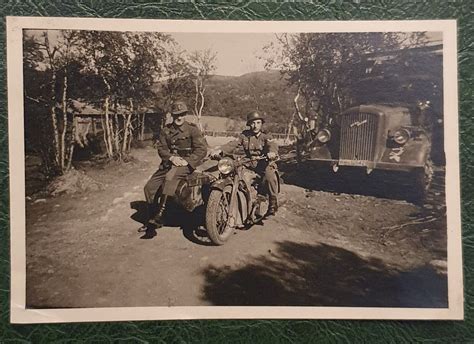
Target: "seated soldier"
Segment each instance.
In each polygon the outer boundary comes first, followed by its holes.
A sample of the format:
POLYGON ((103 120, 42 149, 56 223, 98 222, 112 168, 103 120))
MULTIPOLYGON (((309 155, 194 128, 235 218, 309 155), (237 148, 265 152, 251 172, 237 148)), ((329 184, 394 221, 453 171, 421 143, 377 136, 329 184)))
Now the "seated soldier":
POLYGON ((165 127, 160 134, 157 144, 158 153, 161 159, 161 163, 158 170, 153 174, 145 186, 144 191, 149 210, 148 213, 148 223, 143 227, 146 231, 145 235, 140 238, 144 239, 150 239, 156 236, 156 228, 162 227, 163 221, 163 217, 168 197, 174 195, 180 179, 186 178, 200 164, 207 153, 207 144, 201 132, 197 126, 186 121, 184 116, 188 113, 186 103, 177 100, 172 107, 171 114, 173 118, 173 122, 165 127), (159 196, 159 203, 156 208, 156 200, 159 196), (161 195, 157 192, 161 189, 161 195))
POLYGON ((277 167, 274 161, 278 155, 278 145, 273 140, 270 135, 262 131, 264 120, 257 111, 252 111, 247 116, 247 125, 251 128, 243 131, 238 139, 230 142, 220 147, 220 149, 214 149, 209 155, 216 157, 223 153, 230 154, 240 147, 248 158, 266 156, 269 160, 259 160, 254 162, 252 169, 262 177, 264 185, 268 191, 269 201, 269 207, 266 216, 274 215, 278 208, 277 198, 278 190, 277 167))

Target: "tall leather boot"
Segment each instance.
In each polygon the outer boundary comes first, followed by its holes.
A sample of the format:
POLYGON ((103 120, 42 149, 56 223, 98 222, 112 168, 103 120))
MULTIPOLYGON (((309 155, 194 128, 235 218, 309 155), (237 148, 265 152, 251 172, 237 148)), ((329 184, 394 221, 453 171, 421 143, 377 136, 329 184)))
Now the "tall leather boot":
POLYGON ((269 199, 269 205, 268 210, 266 214, 266 216, 271 216, 275 215, 278 209, 278 205, 277 198, 276 196, 270 196, 269 199))
POLYGON ((148 221, 142 228, 146 229, 145 230, 145 234, 139 238, 142 239, 150 239, 154 238, 157 234, 156 230, 157 226, 151 223, 151 220, 154 218, 156 210, 156 204, 149 204, 148 211, 148 221))
POLYGON ((149 224, 156 226, 156 228, 159 228, 163 226, 163 219, 164 213, 166 206, 168 195, 161 195, 160 200, 158 207, 158 210, 155 216, 149 220, 149 224))
POLYGON ((139 239, 150 239, 154 238, 157 234, 155 226, 154 226, 149 223, 145 225, 146 227, 146 229, 145 234, 139 239))
POLYGON ((157 234, 156 229, 162 227, 163 225, 163 217, 165 209, 168 196, 166 195, 161 195, 157 213, 152 217, 151 217, 146 225, 146 230, 145 234, 139 239, 150 239, 154 238, 157 234))
POLYGON ((146 219, 147 218, 146 222, 138 229, 138 232, 144 232, 148 229, 149 225, 149 220, 154 217, 154 213, 155 214, 157 210, 157 205, 154 203, 150 203, 152 204, 148 204, 147 215, 146 219))

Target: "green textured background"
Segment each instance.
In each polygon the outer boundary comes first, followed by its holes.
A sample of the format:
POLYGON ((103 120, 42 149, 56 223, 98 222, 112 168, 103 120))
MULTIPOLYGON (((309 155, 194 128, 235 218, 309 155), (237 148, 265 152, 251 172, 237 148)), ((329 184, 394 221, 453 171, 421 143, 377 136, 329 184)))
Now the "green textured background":
POLYGON ((458 50, 460 93, 460 130, 462 173, 464 272, 465 286, 465 322, 381 321, 320 321, 314 320, 276 321, 236 321, 232 320, 212 321, 170 321, 40 325, 9 325, 9 228, 8 205, 8 165, 6 83, 6 60, 5 19, 1 22, 0 42, 1 46, 0 82, 3 86, 0 92, 0 142, 1 146, 0 167, 1 196, 0 267, 0 342, 64 342, 68 341, 99 342, 207 342, 211 343, 234 342, 282 343, 291 342, 440 342, 447 343, 474 342, 473 250, 474 239, 472 197, 474 193, 472 150, 474 146, 473 91, 474 63, 472 59, 474 51, 474 1, 387 1, 340 1, 298 2, 280 3, 214 2, 184 3, 132 1, 88 1, 70 0, 66 1, 36 0, 12 1, 0 0, 0 10, 3 15, 137 18, 265 20, 336 20, 379 19, 457 19, 459 29, 458 50))

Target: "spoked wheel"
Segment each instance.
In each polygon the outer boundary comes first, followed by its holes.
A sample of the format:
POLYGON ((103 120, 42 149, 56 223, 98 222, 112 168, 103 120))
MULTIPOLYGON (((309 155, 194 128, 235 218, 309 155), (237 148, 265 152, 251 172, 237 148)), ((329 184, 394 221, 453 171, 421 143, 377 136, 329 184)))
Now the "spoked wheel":
POLYGON ((222 190, 212 190, 208 200, 206 211, 206 226, 208 234, 212 242, 217 245, 223 245, 228 239, 233 232, 234 228, 228 224, 229 215, 231 211, 230 206, 230 202, 232 190, 232 186, 227 186, 222 190))

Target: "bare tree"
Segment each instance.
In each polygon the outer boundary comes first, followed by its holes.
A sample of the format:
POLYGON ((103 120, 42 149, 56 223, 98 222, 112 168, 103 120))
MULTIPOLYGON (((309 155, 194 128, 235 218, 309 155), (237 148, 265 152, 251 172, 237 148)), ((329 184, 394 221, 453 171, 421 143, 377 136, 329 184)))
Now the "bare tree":
POLYGON ((70 65, 73 59, 77 59, 77 51, 75 50, 75 46, 78 42, 78 37, 76 31, 67 30, 62 32, 62 46, 60 50, 60 61, 63 71, 62 96, 62 125, 60 144, 60 162, 61 170, 64 172, 68 171, 71 167, 75 142, 75 138, 76 124, 74 111, 70 111, 72 117, 69 121, 68 116, 69 100, 68 96, 70 65), (70 139, 66 140, 66 135, 69 129, 70 133, 69 138, 70 139))
POLYGON ((60 149, 59 144, 59 133, 57 116, 56 111, 57 102, 56 95, 56 84, 58 69, 58 60, 57 56, 58 46, 50 46, 49 35, 46 30, 41 36, 42 40, 37 43, 38 48, 45 52, 45 58, 42 62, 48 65, 50 73, 50 116, 53 133, 54 161, 57 169, 61 172, 60 169, 59 153, 60 149))
POLYGON ((114 117, 117 116, 117 107, 115 106, 115 114, 111 112, 114 100, 113 95, 116 90, 118 76, 124 69, 127 57, 123 52, 124 40, 121 34, 116 32, 81 31, 82 47, 82 53, 86 62, 84 70, 86 74, 92 75, 103 84, 97 84, 95 89, 91 91, 90 98, 101 98, 104 115, 101 119, 102 120, 103 136, 107 156, 110 158, 120 158, 117 148, 118 133, 114 124, 114 117))
POLYGON ((192 74, 194 81, 195 90, 194 105, 194 109, 193 113, 196 118, 197 123, 201 131, 203 130, 202 124, 201 122, 202 112, 205 105, 205 99, 206 83, 212 73, 216 68, 215 62, 216 62, 217 53, 213 52, 209 49, 201 51, 194 51, 188 57, 192 74))

